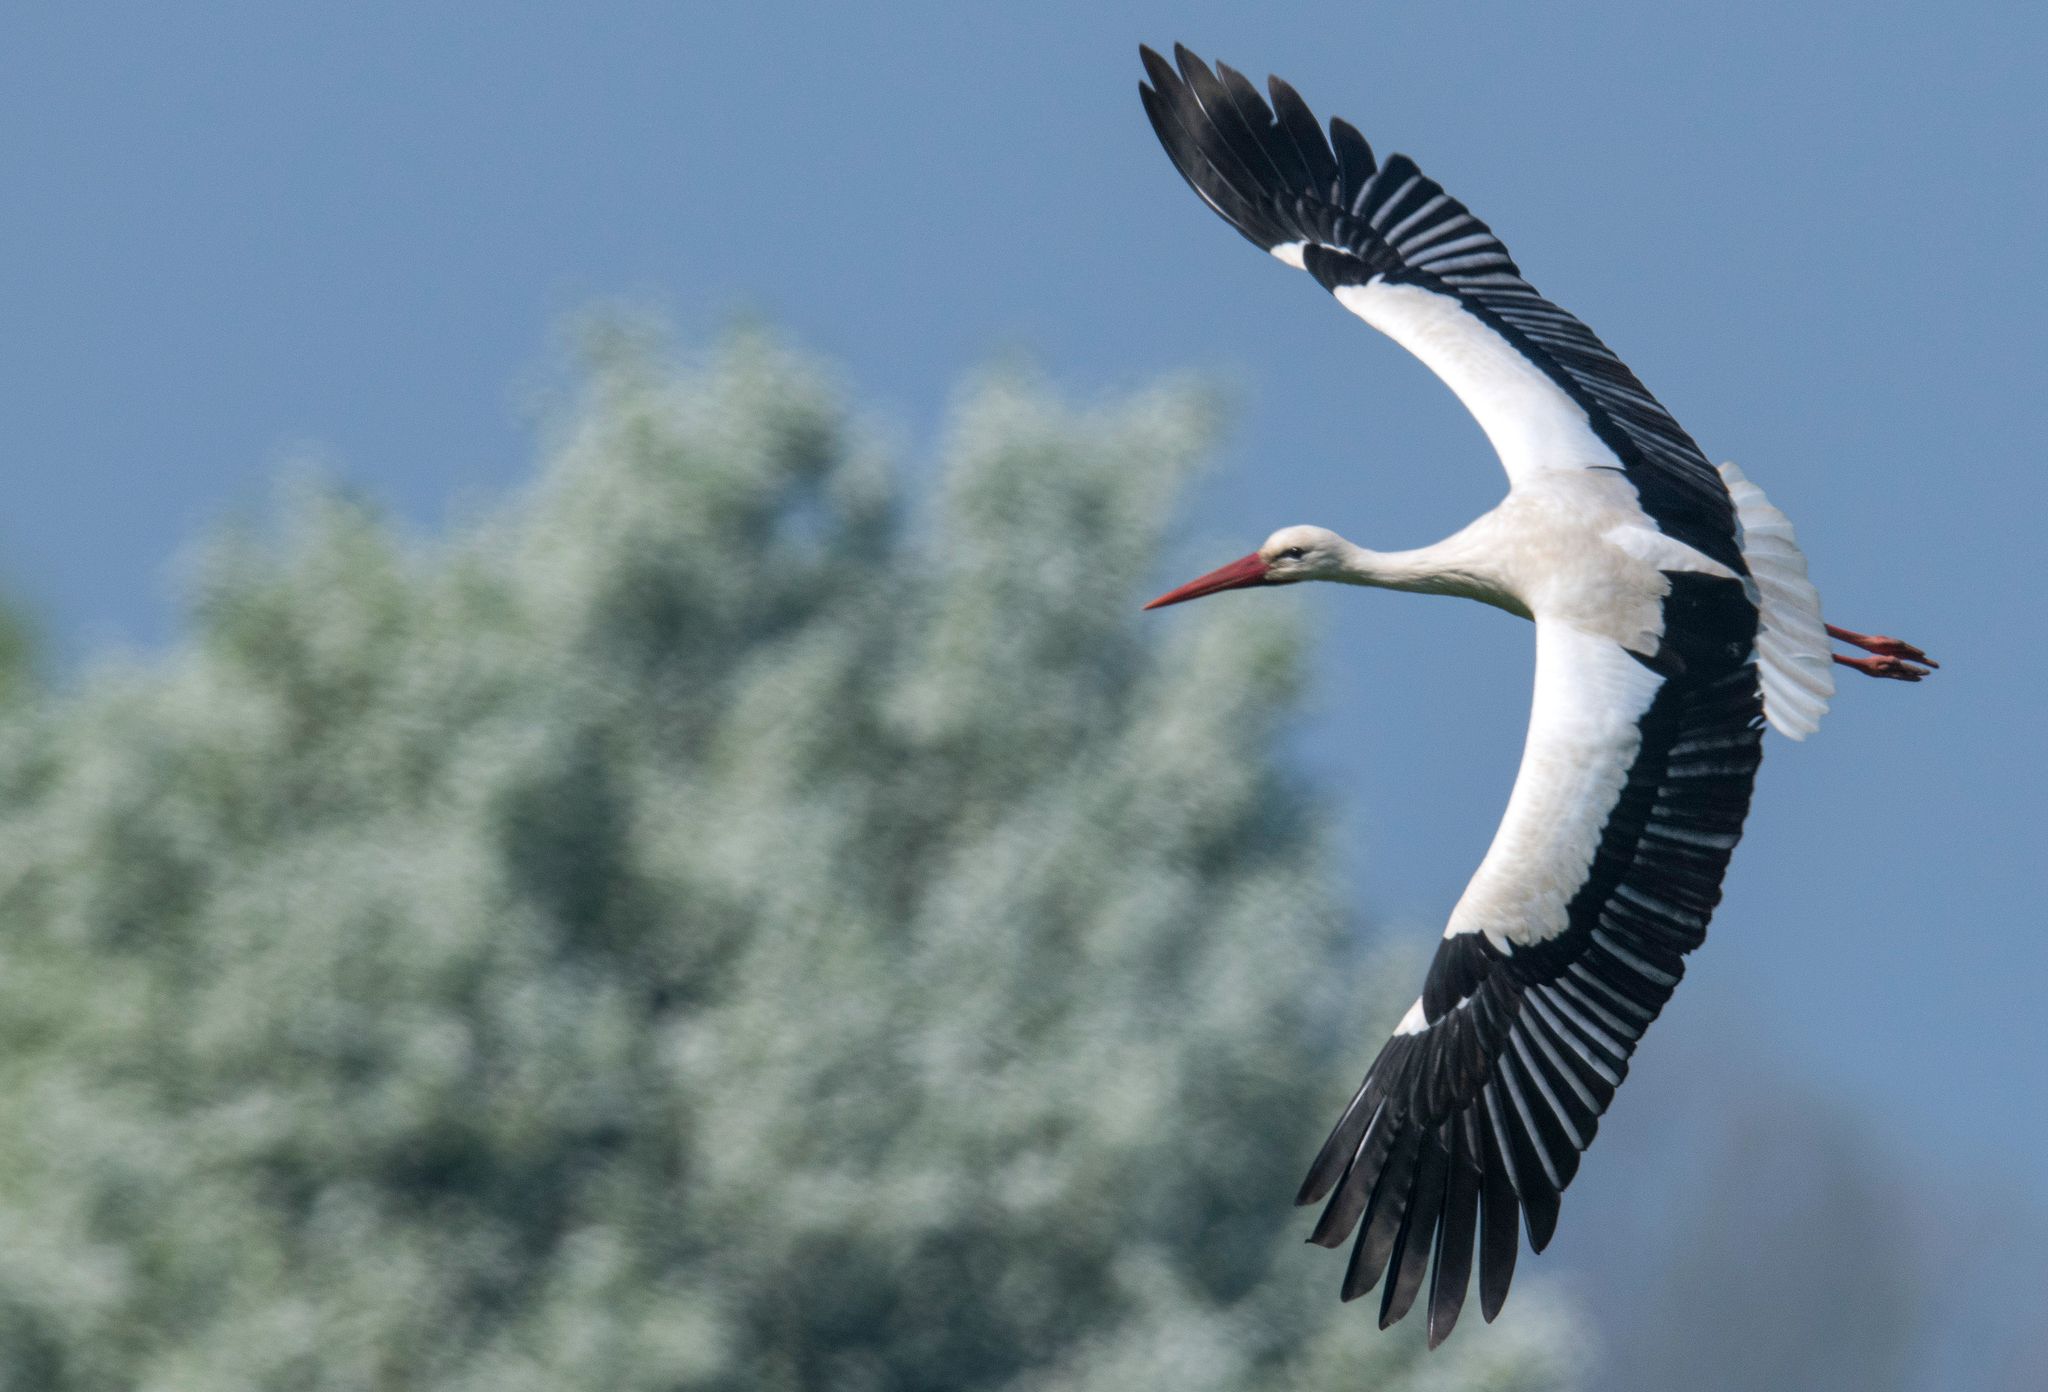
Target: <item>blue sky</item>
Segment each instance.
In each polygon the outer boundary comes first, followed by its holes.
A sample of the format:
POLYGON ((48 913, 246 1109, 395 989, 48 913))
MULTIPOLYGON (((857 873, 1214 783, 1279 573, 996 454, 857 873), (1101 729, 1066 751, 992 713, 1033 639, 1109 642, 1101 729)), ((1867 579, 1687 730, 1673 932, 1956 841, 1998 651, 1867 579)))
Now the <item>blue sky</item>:
MULTIPOLYGON (((2041 11, 2001 6, 1163 4, 1046 3, 1002 12, 903 1, 866 5, 8 6, 0 25, 0 468, 0 576, 43 617, 68 661, 161 641, 172 628, 174 556, 213 520, 260 501, 283 460, 311 452, 424 528, 467 512, 528 475, 563 316, 610 297, 657 304, 692 338, 750 308, 830 358, 909 450, 924 453, 961 371, 1022 346, 1071 390, 1096 394, 1192 366, 1230 385, 1238 408, 1216 472, 1187 519, 1187 573, 1240 553, 1278 524, 1319 521, 1370 545, 1411 546, 1447 533, 1495 501, 1504 483, 1475 425, 1424 369, 1230 232, 1185 190, 1154 143, 1135 99, 1139 40, 1286 75, 1320 113, 1346 115, 1383 151, 1405 150, 1497 229, 1535 284, 1595 326, 1716 458, 1735 458, 1796 519, 1833 619, 1921 641, 1946 669, 1920 688, 1857 682, 1809 745, 1772 741, 1755 813, 1710 942, 1636 1072, 1680 1089, 1688 1057, 1766 1070, 1847 1108, 1901 1166, 1944 1186, 2023 1191, 2048 1143, 2043 856, 2039 542, 2048 397, 2043 388, 2041 11)), ((1226 601, 1311 604, 1321 633, 1304 770, 1344 796, 1360 902, 1389 928, 1433 935, 1493 829, 1521 741, 1529 681, 1527 629, 1478 606, 1348 592, 1226 601)))

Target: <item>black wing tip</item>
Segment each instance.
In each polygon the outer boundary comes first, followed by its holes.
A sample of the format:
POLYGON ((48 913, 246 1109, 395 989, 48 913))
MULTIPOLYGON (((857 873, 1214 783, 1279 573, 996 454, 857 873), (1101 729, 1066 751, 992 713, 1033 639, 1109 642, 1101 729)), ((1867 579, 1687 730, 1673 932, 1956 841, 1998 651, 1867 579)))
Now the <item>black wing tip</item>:
POLYGON ((1382 1331, 1407 1315, 1423 1288, 1429 1270, 1431 1254, 1448 1197, 1451 1157, 1444 1133, 1441 1128, 1424 1131, 1419 1160, 1406 1211, 1389 1260, 1380 1317, 1382 1331))
POLYGON ((1276 108, 1283 104, 1297 104, 1307 110, 1307 105, 1292 84, 1275 74, 1269 74, 1267 80, 1268 93, 1276 108))
POLYGON ((1305 1207, 1321 1202, 1330 1192, 1342 1174, 1345 1167, 1336 1163, 1335 1144, 1338 1132, 1334 1131, 1316 1158, 1295 1195, 1294 1202, 1295 1207, 1305 1207))
POLYGON ((1155 82, 1183 83, 1189 80, 1197 70, 1205 74, 1209 71, 1207 64, 1182 43, 1177 41, 1172 45, 1173 57, 1172 62, 1148 44, 1141 42, 1138 47, 1141 62, 1155 82))
MULTIPOLYGON (((1340 116, 1333 116, 1328 120, 1333 133, 1340 133, 1346 140, 1354 140, 1360 145, 1369 147, 1369 143, 1353 124, 1340 116)), ((1276 77, 1271 79, 1277 90, 1284 90, 1293 96, 1293 89, 1276 77)))
POLYGON ((1302 197, 1324 198, 1339 166, 1319 130, 1300 131, 1284 105, 1278 113, 1242 73, 1226 64, 1210 65, 1183 44, 1175 43, 1172 62, 1150 46, 1141 43, 1138 50, 1149 81, 1139 91, 1157 137, 1185 179, 1210 206, 1262 250, 1305 238, 1296 204, 1302 197))
MULTIPOLYGON (((1331 1248, 1353 1244, 1338 1296, 1346 1304, 1379 1289, 1378 1328, 1385 1330, 1409 1315, 1419 1298, 1424 1307, 1427 1347, 1436 1349, 1448 1338, 1463 1310, 1477 1267, 1480 1312, 1487 1323, 1493 1322, 1505 1304, 1525 1233, 1531 1252, 1541 1252, 1554 1232, 1560 1197, 1540 1186, 1520 1193, 1509 1176, 1511 1161, 1499 1138, 1486 1133, 1486 1124, 1461 1115, 1437 1126, 1410 1124, 1398 1128, 1400 1134, 1343 1166, 1332 1197, 1309 1242, 1331 1248)), ((1334 1187, 1325 1177, 1313 1173, 1301 1196, 1310 1203, 1334 1187)))

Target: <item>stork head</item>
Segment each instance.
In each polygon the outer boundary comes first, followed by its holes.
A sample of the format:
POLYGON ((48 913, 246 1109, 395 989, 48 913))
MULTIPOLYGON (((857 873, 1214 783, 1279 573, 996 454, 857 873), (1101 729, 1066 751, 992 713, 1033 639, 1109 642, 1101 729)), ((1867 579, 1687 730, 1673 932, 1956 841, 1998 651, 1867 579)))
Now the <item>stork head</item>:
POLYGON ((1148 610, 1231 589, 1292 583, 1308 580, 1340 578, 1350 545, 1332 531, 1315 526, 1291 526, 1274 532, 1258 550, 1164 594, 1144 606, 1148 610))

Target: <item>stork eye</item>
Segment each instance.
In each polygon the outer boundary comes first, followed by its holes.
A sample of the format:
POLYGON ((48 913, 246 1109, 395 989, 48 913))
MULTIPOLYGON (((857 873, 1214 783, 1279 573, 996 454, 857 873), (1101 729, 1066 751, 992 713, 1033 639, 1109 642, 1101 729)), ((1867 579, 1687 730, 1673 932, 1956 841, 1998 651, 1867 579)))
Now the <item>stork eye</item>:
POLYGON ((1279 559, 1298 560, 1303 559, 1305 555, 1305 548, 1298 546, 1292 546, 1282 550, 1279 554, 1279 559))

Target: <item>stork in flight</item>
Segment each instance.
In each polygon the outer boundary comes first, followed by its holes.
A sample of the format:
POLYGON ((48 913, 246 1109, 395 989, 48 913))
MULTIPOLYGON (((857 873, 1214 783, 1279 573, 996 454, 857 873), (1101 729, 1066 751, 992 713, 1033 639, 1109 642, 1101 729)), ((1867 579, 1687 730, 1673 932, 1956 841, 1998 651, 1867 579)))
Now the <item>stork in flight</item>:
POLYGON ((1521 767, 1495 838, 1454 910, 1423 985, 1312 1164, 1296 1202, 1327 1202, 1309 1240, 1335 1248, 1357 1230, 1341 1293, 1349 1301, 1382 1281, 1381 1327, 1410 1310, 1434 1256, 1427 1339, 1438 1345, 1459 1316, 1477 1254, 1482 1314, 1493 1320, 1510 1286, 1522 1219, 1535 1252, 1552 1238, 1561 1199, 1637 1047, 1702 940, 1751 798, 1765 722, 1795 740, 1813 732, 1834 690, 1830 660, 1872 676, 1917 681, 1935 664, 1908 642, 1826 626, 1790 523, 1731 463, 1713 469, 1692 439, 1592 331, 1530 287, 1496 235, 1401 154, 1381 163, 1353 126, 1333 118, 1327 135, 1290 85, 1270 78, 1271 105, 1241 74, 1176 47, 1177 70, 1147 47, 1141 98, 1159 140, 1197 194, 1250 241, 1320 282, 1341 304, 1420 358, 1466 404, 1500 457, 1510 483, 1505 501, 1448 539, 1416 550, 1376 553, 1319 527, 1285 527, 1254 552, 1155 599, 1148 609, 1233 589, 1317 580, 1474 598, 1536 622, 1534 702, 1521 767), (1868 655, 1833 655, 1830 635, 1868 655))

